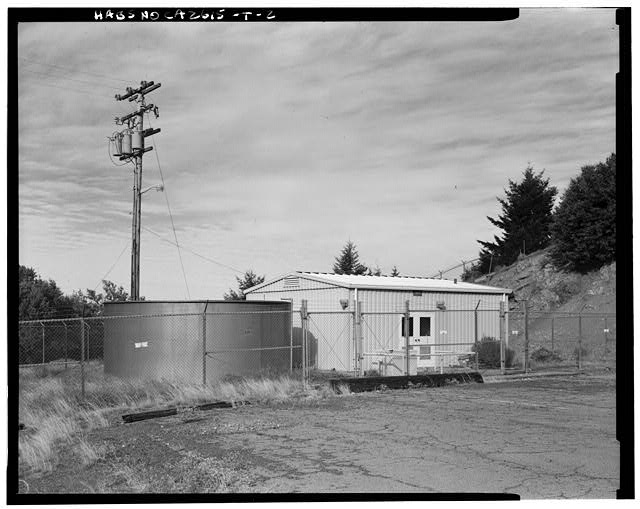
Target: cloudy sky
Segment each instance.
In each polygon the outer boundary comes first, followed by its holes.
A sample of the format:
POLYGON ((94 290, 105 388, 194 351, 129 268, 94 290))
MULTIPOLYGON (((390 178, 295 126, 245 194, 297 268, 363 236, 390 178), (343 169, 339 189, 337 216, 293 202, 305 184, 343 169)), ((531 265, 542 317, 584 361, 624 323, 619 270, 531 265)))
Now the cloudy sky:
POLYGON ((518 180, 529 163, 562 191, 581 166, 603 160, 615 149, 615 73, 618 67, 618 30, 613 9, 521 9, 519 20, 490 23, 162 23, 26 23, 19 26, 19 261, 58 283, 64 292, 98 287, 103 276, 129 288, 133 166, 114 166, 108 156, 107 138, 117 129, 113 118, 133 111, 132 102, 116 102, 113 95, 144 80, 162 82, 162 87, 148 96, 161 113, 150 125, 163 129, 144 158, 144 188, 161 183, 159 161, 166 193, 146 192, 142 204, 141 293, 149 299, 220 298, 243 270, 251 268, 269 278, 293 270, 331 271, 334 258, 348 239, 355 241, 363 262, 389 272, 395 264, 403 275, 428 275, 478 255, 477 239, 490 239, 496 231, 485 217, 499 213, 498 197, 509 179, 518 180), (183 275, 166 202, 172 212, 184 268, 183 275))

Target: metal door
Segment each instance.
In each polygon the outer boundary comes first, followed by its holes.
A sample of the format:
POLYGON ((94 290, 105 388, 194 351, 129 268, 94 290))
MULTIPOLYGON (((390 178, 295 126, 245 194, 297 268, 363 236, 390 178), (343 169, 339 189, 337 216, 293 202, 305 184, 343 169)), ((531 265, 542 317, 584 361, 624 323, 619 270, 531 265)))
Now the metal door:
MULTIPOLYGON (((418 312, 411 312, 409 320, 409 342, 411 355, 419 355, 417 362, 417 367, 436 367, 436 358, 432 353, 433 344, 435 343, 433 330, 434 326, 434 317, 432 313, 418 312)), ((405 344, 405 318, 403 315, 401 326, 400 348, 404 350, 405 344)))

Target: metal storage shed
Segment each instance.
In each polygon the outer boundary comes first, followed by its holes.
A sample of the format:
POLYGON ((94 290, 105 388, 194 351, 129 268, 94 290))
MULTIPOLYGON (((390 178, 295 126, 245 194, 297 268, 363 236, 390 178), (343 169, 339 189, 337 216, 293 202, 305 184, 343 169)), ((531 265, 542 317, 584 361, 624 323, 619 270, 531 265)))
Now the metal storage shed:
POLYGON ((469 352, 474 341, 485 337, 500 338, 500 303, 505 302, 512 290, 449 280, 409 277, 346 275, 296 271, 272 279, 245 291, 248 300, 287 300, 293 303, 294 344, 301 345, 301 327, 300 309, 303 300, 307 301, 308 327, 312 342, 308 345, 308 364, 315 369, 360 372, 381 367, 385 358, 395 365, 392 356, 405 356, 404 314, 408 300, 410 312, 409 324, 411 356, 417 356, 412 369, 421 368, 435 368, 442 364, 455 365, 463 353, 469 352), (360 303, 360 314, 356 313, 355 301, 360 303))

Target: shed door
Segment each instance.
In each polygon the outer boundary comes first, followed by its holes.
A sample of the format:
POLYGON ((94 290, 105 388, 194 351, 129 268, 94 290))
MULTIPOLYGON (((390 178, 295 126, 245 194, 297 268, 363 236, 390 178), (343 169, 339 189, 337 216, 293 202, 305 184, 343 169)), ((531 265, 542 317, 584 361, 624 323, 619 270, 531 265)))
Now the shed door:
MULTIPOLYGON (((434 342, 434 336, 433 332, 434 324, 434 318, 432 313, 416 312, 410 313, 409 324, 409 333, 410 353, 413 355, 419 355, 417 362, 417 367, 435 367, 436 363, 435 356, 431 355, 434 342)), ((401 326, 400 348, 404 350, 405 342, 405 318, 403 315, 401 326)))

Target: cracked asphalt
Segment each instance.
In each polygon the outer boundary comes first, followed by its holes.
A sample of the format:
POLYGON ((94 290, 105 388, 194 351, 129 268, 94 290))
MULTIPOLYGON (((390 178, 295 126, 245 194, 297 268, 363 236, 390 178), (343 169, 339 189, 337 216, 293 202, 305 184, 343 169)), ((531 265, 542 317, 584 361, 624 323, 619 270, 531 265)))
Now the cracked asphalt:
MULTIPOLYGON (((110 486, 109 490, 132 491, 170 486, 178 464, 201 466, 203 461, 217 461, 232 474, 225 477, 225 490, 234 492, 307 493, 373 492, 514 493, 525 499, 594 498, 614 498, 619 484, 619 445, 615 438, 615 380, 613 376, 587 376, 550 378, 494 384, 474 384, 346 395, 303 405, 251 405, 233 409, 204 412, 190 419, 180 416, 113 426, 91 433, 91 444, 106 444, 108 452, 104 460, 84 470, 84 485, 91 491, 103 491, 106 472, 131 470, 139 478, 137 484, 130 481, 110 486)), ((54 486, 73 491, 74 467, 70 466, 42 478, 30 480, 35 490, 54 486)), ((206 485, 206 472, 203 479, 190 479, 188 489, 195 491, 206 485)))

